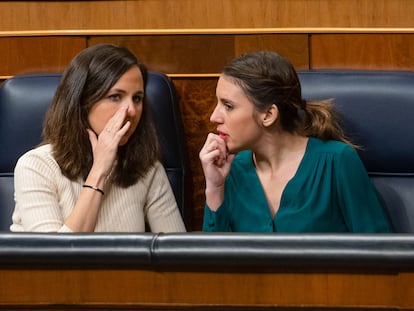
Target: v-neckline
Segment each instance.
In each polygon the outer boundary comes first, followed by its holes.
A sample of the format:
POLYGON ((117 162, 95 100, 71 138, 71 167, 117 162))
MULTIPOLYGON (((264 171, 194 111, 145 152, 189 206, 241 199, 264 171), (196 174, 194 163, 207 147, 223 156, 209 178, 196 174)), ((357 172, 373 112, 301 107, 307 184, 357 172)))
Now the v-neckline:
POLYGON ((304 161, 307 156, 309 148, 311 144, 312 137, 308 137, 308 141, 306 143, 305 151, 296 171, 292 178, 287 182, 284 188, 281 193, 280 201, 279 206, 273 217, 272 215, 271 208, 270 208, 263 186, 257 173, 256 167, 254 163, 254 159, 253 157, 255 153, 251 152, 250 160, 250 164, 253 169, 254 173, 256 177, 256 182, 258 183, 261 190, 263 199, 268 211, 269 215, 273 222, 274 222, 277 216, 284 205, 283 203, 285 199, 287 190, 292 187, 291 184, 293 184, 297 178, 299 172, 303 169, 304 161))

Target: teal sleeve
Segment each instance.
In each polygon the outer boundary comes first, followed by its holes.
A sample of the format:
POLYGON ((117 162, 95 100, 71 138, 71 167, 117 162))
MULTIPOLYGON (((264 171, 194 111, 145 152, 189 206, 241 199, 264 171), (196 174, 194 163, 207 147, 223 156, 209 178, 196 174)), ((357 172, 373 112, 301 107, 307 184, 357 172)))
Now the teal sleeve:
POLYGON ((205 232, 230 232, 231 230, 227 216, 226 218, 225 208, 225 204, 222 204, 217 211, 211 211, 209 207, 205 204, 204 213, 203 226, 202 230, 205 232))
POLYGON ((377 195, 376 190, 371 181, 367 173, 363 164, 355 150, 351 147, 347 146, 338 158, 336 165, 338 170, 336 190, 339 200, 339 204, 345 220, 350 232, 361 233, 387 233, 393 231, 388 217, 377 195))

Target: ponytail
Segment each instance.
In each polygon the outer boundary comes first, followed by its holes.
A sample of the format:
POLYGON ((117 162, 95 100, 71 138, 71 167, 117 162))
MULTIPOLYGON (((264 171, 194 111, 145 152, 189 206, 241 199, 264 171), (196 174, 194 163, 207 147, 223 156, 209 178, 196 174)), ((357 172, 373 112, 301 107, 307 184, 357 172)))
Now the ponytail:
POLYGON ((316 137, 322 140, 334 140, 341 141, 348 144, 357 149, 357 145, 353 144, 345 134, 341 126, 339 117, 333 107, 333 102, 332 98, 327 100, 315 101, 306 101, 306 104, 302 105, 302 110, 306 113, 302 113, 302 118, 303 125, 302 130, 298 130, 300 135, 316 137))

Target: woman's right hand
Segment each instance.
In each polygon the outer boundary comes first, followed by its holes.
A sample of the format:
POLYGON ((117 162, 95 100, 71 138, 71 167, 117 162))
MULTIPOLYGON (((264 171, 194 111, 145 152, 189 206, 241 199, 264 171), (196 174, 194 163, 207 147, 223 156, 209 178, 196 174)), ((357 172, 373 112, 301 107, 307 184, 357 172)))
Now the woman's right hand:
POLYGON ((230 170, 231 164, 236 154, 229 154, 227 149, 225 140, 218 135, 217 134, 209 133, 207 137, 206 141, 199 154, 199 156, 202 166, 205 178, 206 186, 206 202, 210 209, 215 210, 220 206, 224 199, 224 188, 225 180, 230 170))
POLYGON ((101 174, 105 177, 109 175, 116 159, 119 143, 130 127, 130 122, 123 123, 127 115, 127 106, 122 106, 107 123, 101 133, 97 136, 91 129, 87 129, 93 152, 93 165, 92 170, 101 174))

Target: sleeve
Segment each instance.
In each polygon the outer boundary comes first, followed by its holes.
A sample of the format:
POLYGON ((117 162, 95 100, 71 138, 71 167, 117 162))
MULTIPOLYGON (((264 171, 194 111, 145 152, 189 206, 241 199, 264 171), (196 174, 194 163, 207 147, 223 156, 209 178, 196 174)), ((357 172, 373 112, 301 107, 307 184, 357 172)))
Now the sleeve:
POLYGON ((60 170, 57 164, 52 161, 48 157, 44 157, 39 154, 29 152, 21 157, 17 163, 14 171, 15 193, 15 211, 13 215, 13 224, 10 229, 14 231, 49 232, 72 232, 69 228, 64 225, 64 219, 59 207, 56 183, 53 178, 57 173, 60 174, 60 170))
POLYGON ((348 227, 350 232, 361 233, 385 233, 392 232, 392 228, 388 216, 380 202, 376 190, 371 181, 361 160, 355 150, 351 146, 347 146, 336 159, 337 175, 336 179, 337 181, 336 190, 339 201, 339 205, 344 216, 345 221, 348 227))
POLYGON ((148 188, 145 209, 146 218, 152 232, 185 232, 186 230, 172 190, 163 166, 158 161, 149 176, 148 188))
POLYGON ((202 230, 205 232, 232 232, 229 219, 227 216, 226 210, 228 209, 226 205, 226 201, 221 205, 217 211, 211 211, 209 207, 206 204, 204 210, 203 226, 202 230))

